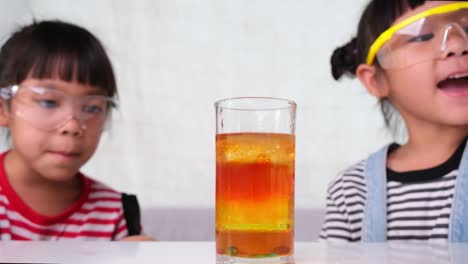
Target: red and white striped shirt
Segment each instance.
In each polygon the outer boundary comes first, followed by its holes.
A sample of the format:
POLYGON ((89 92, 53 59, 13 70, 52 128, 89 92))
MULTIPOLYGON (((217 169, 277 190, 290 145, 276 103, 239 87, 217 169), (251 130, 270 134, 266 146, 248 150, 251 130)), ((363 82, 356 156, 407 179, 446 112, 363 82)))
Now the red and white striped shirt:
POLYGON ((122 201, 122 195, 101 183, 79 174, 83 181, 83 189, 79 199, 71 207, 61 214, 52 217, 39 214, 30 208, 17 194, 10 185, 3 166, 3 159, 6 154, 0 154, 0 240, 98 240, 102 241, 119 240, 127 236, 127 227, 124 215, 122 201))

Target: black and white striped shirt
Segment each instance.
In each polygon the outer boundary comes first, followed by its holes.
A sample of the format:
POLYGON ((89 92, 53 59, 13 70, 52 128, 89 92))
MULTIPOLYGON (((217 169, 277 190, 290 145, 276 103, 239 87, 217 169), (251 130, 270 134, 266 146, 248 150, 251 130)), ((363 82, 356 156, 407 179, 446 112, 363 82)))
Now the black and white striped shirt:
MULTIPOLYGON (((453 195, 455 188, 455 183, 460 163, 466 143, 466 139, 445 163, 430 169, 407 172, 397 172, 387 169, 387 240, 417 240, 446 241, 448 237, 448 228, 453 195)), ((328 189, 326 215, 320 236, 321 239, 332 241, 336 240, 343 241, 360 241, 363 215, 366 201, 366 189, 364 177, 365 159, 341 173, 333 180, 328 189)), ((392 145, 389 151, 394 150, 398 145, 392 145)))

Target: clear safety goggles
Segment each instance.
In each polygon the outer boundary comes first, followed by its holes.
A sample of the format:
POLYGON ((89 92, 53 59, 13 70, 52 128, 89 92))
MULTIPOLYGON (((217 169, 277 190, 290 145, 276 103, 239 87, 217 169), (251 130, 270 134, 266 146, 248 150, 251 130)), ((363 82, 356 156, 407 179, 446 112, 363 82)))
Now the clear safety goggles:
POLYGON ((376 40, 370 48, 367 59, 367 64, 372 65, 376 58, 381 66, 385 69, 395 69, 408 67, 420 63, 446 57, 451 53, 457 54, 468 50, 468 2, 465 1, 460 3, 453 3, 440 6, 426 10, 407 19, 393 26, 381 34, 376 40))
POLYGON ((72 96, 60 90, 45 87, 25 86, 14 85, 0 89, 0 97, 4 100, 8 102, 9 108, 4 110, 13 116, 18 117, 28 122, 36 128, 47 131, 52 131, 62 126, 70 120, 74 119, 78 121, 81 129, 85 129, 92 132, 100 132, 104 129, 107 117, 110 112, 111 108, 115 106, 115 102, 111 97, 98 95, 82 96, 72 96))

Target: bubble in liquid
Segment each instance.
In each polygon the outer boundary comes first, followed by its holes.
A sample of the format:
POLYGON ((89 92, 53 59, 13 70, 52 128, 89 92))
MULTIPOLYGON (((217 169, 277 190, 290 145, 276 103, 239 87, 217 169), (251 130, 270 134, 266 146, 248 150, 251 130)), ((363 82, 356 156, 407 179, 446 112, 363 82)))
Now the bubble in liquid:
POLYGON ((256 159, 257 163, 269 163, 271 162, 271 158, 267 155, 262 153, 262 154, 257 155, 256 159))
POLYGON ((228 247, 226 250, 226 255, 235 256, 237 256, 239 253, 239 251, 237 247, 228 247))

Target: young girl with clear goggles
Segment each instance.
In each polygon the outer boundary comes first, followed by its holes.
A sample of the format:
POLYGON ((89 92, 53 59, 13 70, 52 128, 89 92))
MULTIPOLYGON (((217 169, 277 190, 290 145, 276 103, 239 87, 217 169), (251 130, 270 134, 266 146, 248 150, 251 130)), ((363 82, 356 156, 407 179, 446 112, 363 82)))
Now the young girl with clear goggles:
POLYGON ((119 240, 146 240, 151 238, 142 236, 139 209, 136 197, 118 192, 98 181, 85 176, 79 169, 94 155, 103 130, 115 103, 117 91, 114 73, 109 59, 99 40, 88 31, 75 25, 58 21, 41 21, 22 27, 11 36, 0 49, 0 125, 7 128, 12 142, 11 148, 0 155, 0 240, 98 240, 102 241, 119 240))

